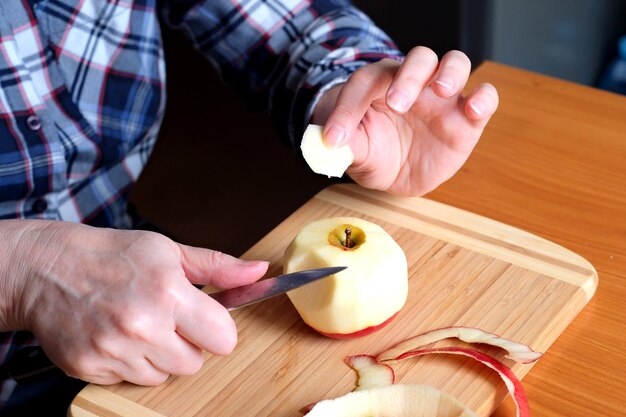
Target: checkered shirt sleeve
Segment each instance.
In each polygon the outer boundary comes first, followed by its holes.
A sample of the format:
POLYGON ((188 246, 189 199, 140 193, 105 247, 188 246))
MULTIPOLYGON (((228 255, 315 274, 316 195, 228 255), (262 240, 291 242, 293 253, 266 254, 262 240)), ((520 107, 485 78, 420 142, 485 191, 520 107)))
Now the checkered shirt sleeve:
POLYGON ((234 85, 246 98, 251 107, 268 111, 279 134, 293 145, 298 145, 305 127, 320 95, 335 84, 343 82, 360 66, 385 58, 401 59, 402 54, 386 34, 377 27, 368 17, 345 0, 245 0, 188 2, 169 0, 165 2, 164 18, 169 24, 184 31, 192 41, 194 46, 206 56, 219 71, 225 81, 234 85))

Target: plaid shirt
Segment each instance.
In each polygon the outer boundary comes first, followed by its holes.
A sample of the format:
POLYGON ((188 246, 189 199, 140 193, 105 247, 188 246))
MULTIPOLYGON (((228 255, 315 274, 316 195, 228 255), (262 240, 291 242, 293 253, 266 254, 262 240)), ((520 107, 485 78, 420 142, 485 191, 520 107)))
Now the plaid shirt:
MULTIPOLYGON (((163 0, 157 7, 156 0, 0 0, 0 219, 19 218, 38 218, 80 222, 100 226, 125 228, 131 225, 126 210, 126 198, 147 160, 155 142, 165 108, 165 75, 158 12, 167 24, 185 32, 194 46, 212 62, 224 80, 234 85, 257 108, 268 111, 281 135, 296 144, 320 93, 346 79, 356 68, 384 57, 400 57, 400 53, 386 35, 346 0, 163 0)), ((0 364, 5 364, 17 346, 37 343, 27 332, 0 334, 0 364)), ((0 380, 0 408, 16 384, 11 379, 0 380)))

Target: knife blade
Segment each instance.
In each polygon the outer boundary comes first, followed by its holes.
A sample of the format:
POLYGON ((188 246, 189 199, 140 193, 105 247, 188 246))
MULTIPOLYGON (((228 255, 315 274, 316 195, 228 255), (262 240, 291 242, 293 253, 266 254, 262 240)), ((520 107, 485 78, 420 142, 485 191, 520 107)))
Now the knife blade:
POLYGON ((300 271, 262 280, 246 285, 209 294, 213 298, 229 310, 232 310, 265 300, 275 296, 297 288, 333 274, 340 272, 347 268, 346 266, 338 266, 300 271))

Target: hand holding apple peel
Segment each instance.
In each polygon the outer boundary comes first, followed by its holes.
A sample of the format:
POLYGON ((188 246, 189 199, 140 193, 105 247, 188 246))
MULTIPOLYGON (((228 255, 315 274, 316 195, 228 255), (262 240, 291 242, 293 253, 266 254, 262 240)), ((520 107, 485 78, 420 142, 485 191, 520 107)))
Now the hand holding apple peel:
POLYGON ((301 144, 302 155, 309 166, 315 173, 326 175, 329 177, 342 177, 345 172, 354 160, 354 156, 349 146, 345 145, 335 148, 329 147, 324 143, 322 132, 323 130, 322 126, 309 124, 305 132, 301 144))
POLYGON ((362 219, 351 217, 337 217, 314 221, 303 228, 286 249, 284 256, 284 272, 288 273, 307 269, 334 266, 348 266, 346 270, 301 288, 288 292, 288 296, 305 323, 325 336, 336 338, 349 338, 363 336, 381 328, 394 318, 406 302, 408 291, 408 270, 406 256, 396 241, 380 226, 362 219))

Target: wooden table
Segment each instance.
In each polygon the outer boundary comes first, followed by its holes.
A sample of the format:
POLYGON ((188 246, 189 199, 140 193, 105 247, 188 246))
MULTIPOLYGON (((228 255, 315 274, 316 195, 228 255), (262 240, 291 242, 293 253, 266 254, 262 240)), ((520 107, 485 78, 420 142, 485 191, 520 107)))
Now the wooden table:
MULTIPOLYGON (((626 387, 626 301, 626 152, 626 98, 489 62, 479 67, 471 77, 471 86, 481 82, 492 82, 499 90, 501 101, 500 107, 468 162, 456 176, 427 197, 522 229, 561 245, 581 255, 593 264, 600 277, 600 284, 594 297, 523 380, 535 416, 617 416, 623 414, 621 408, 626 387)), ((514 416, 513 402, 507 399, 493 415, 497 416, 514 416)), ((147 394, 152 402, 158 402, 158 390, 147 394)), ((114 415, 103 404, 100 415, 114 415)))
MULTIPOLYGON (((469 161, 455 177, 427 197, 516 226, 566 247, 581 255, 594 265, 599 275, 599 287, 593 299, 523 380, 536 416, 623 416, 626 388, 626 97, 605 92, 493 63, 486 62, 473 73, 470 84, 489 82, 495 85, 500 94, 500 105, 469 161)), ((494 416, 513 416, 512 402, 506 401, 494 416)))

